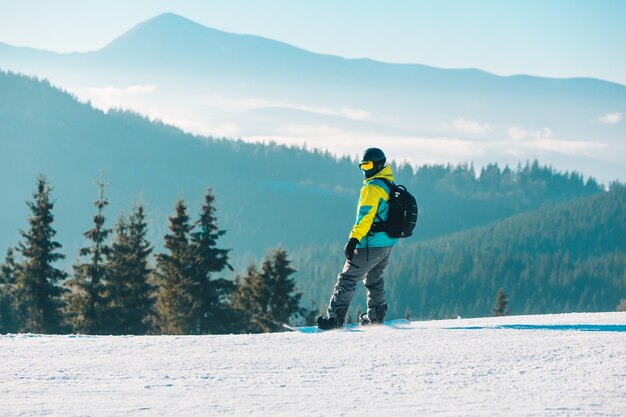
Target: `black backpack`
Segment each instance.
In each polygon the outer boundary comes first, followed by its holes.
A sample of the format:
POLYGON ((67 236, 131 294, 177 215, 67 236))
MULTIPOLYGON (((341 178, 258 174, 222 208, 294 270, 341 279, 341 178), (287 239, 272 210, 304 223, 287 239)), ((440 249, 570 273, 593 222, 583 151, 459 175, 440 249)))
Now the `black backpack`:
POLYGON ((396 185, 392 182, 382 178, 378 178, 386 183, 389 189, 388 212, 387 221, 383 222, 381 218, 377 215, 379 222, 373 224, 378 226, 372 228, 374 232, 385 231, 389 237, 396 238, 405 238, 411 236, 416 225, 418 214, 418 209, 415 197, 411 195, 403 185, 396 185))

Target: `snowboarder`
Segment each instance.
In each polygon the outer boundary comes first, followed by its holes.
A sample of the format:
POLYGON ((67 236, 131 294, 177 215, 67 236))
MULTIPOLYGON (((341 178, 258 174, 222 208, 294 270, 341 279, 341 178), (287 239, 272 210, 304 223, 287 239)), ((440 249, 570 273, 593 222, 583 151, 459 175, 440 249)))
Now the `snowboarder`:
POLYGON ((359 317, 360 324, 383 323, 387 307, 384 291, 383 273, 397 239, 389 237, 380 227, 387 218, 388 212, 389 188, 385 180, 393 182, 391 167, 386 166, 386 157, 382 150, 377 148, 368 148, 364 152, 359 165, 365 176, 364 185, 361 189, 357 208, 356 221, 349 235, 349 239, 344 249, 346 261, 342 270, 338 277, 326 314, 317 318, 316 323, 319 328, 326 330, 341 327, 354 294, 357 283, 364 280, 367 291, 367 312, 359 317))

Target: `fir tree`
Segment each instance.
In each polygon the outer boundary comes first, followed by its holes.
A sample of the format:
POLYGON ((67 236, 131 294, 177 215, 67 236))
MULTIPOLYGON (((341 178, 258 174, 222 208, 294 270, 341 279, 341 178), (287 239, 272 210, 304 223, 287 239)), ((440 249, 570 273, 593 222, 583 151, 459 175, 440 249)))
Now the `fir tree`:
POLYGON ((51 188, 45 176, 41 175, 37 180, 36 190, 33 196, 33 200, 27 203, 31 213, 29 220, 29 230, 20 232, 24 240, 18 247, 23 259, 17 270, 17 277, 16 300, 19 324, 18 328, 20 332, 54 333, 62 331, 62 315, 63 303, 61 297, 65 290, 58 284, 67 277, 64 271, 53 267, 54 263, 66 257, 57 251, 63 247, 53 239, 56 233, 52 226, 54 218, 52 212, 54 204, 50 199, 51 188))
POLYGON ((235 291, 233 295, 233 307, 240 312, 243 321, 240 325, 241 330, 245 332, 249 332, 270 331, 264 329, 267 327, 260 323, 267 314, 267 301, 269 298, 269 289, 253 262, 248 266, 245 276, 236 276, 235 283, 235 291))
POLYGON ((508 295, 504 293, 503 289, 500 289, 497 294, 496 303, 492 310, 493 316, 505 316, 509 314, 509 309, 506 308, 507 304, 509 304, 508 295))
POLYGON ((277 249, 268 255, 262 263, 260 273, 253 264, 249 266, 247 273, 244 277, 238 277, 236 281, 237 291, 233 298, 235 307, 246 312, 250 317, 251 326, 252 330, 267 332, 281 329, 282 323, 287 323, 292 316, 297 315, 303 316, 307 313, 298 306, 303 293, 297 292, 294 279, 290 277, 296 271, 291 267, 285 250, 277 249))
POLYGON ((115 334, 146 334, 152 330, 151 318, 154 312, 154 286, 150 283, 151 269, 149 263, 149 257, 152 251, 152 247, 146 238, 147 228, 144 209, 141 204, 136 203, 131 216, 121 215, 115 228, 115 235, 107 262, 108 279, 106 286, 107 301, 110 319, 109 332, 115 334))
POLYGON ((411 311, 409 307, 410 306, 407 306, 404 313, 405 319, 410 321, 411 319, 411 311))
POLYGON ((126 303, 128 307, 125 317, 124 323, 126 331, 132 334, 146 334, 152 330, 153 324, 150 320, 154 315, 155 293, 156 287, 149 282, 153 272, 149 260, 153 249, 151 244, 147 239, 147 225, 144 206, 136 201, 130 220, 129 229, 131 251, 130 256, 130 273, 129 290, 127 294, 126 303))
POLYGON ((157 256, 157 271, 161 287, 158 302, 158 310, 161 322, 161 331, 170 334, 198 334, 200 329, 199 317, 202 310, 202 304, 195 295, 193 252, 190 240, 190 235, 192 228, 189 223, 189 218, 184 200, 179 200, 176 204, 176 215, 170 218, 170 234, 165 235, 165 249, 170 253, 162 253, 157 256))
POLYGON ((226 233, 218 228, 216 215, 215 198, 210 188, 205 196, 205 201, 202 206, 199 220, 195 223, 196 229, 191 235, 191 248, 193 255, 194 281, 194 299, 194 305, 199 305, 198 312, 199 330, 200 334, 215 333, 223 333, 231 330, 232 315, 234 313, 227 302, 234 288, 233 282, 220 278, 213 278, 213 274, 222 271, 227 267, 232 270, 232 268, 228 263, 228 249, 220 249, 216 247, 218 239, 226 233))
POLYGON ((292 315, 301 312, 299 305, 302 293, 298 292, 295 284, 295 280, 290 276, 297 271, 290 266, 286 251, 282 249, 278 249, 265 259, 262 265, 262 275, 265 280, 270 286, 270 294, 269 307, 272 319, 276 322, 281 323, 287 323, 292 315))
POLYGON ((15 291, 17 266, 15 262, 13 248, 8 248, 5 257, 4 263, 0 265, 0 333, 9 333, 17 331, 17 324, 14 310, 15 300, 14 293, 15 291))
POLYGON ((125 313, 126 307, 123 303, 123 296, 130 270, 129 263, 130 242, 129 233, 129 218, 127 214, 121 213, 118 218, 113 229, 114 235, 110 247, 110 251, 105 264, 105 268, 107 272, 107 280, 105 284, 105 300, 107 312, 106 315, 106 320, 102 329, 103 333, 108 334, 122 334, 122 323, 125 313))
POLYGON ((110 248, 106 243, 111 230, 104 227, 105 219, 103 212, 108 203, 104 195, 105 187, 103 183, 98 183, 100 193, 98 199, 94 203, 97 209, 96 213, 93 217, 93 227, 84 233, 85 238, 90 242, 89 246, 82 248, 79 253, 80 257, 86 258, 85 262, 74 265, 74 278, 67 283, 72 290, 68 304, 74 331, 86 334, 99 334, 106 329, 103 320, 109 320, 104 291, 107 275, 105 265, 105 259, 110 255, 110 248))

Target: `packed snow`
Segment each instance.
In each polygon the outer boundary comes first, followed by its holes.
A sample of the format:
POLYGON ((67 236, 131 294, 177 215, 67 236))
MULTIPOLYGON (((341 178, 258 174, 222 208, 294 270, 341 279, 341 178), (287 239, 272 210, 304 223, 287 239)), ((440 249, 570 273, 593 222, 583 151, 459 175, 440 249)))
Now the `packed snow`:
POLYGON ((294 332, 248 335, 198 336, 99 337, 66 335, 50 336, 25 334, 0 336, 0 416, 174 416, 240 415, 245 416, 459 416, 514 415, 560 416, 581 415, 626 416, 626 313, 590 313, 433 321, 417 321, 395 328, 383 326, 309 334, 294 332))

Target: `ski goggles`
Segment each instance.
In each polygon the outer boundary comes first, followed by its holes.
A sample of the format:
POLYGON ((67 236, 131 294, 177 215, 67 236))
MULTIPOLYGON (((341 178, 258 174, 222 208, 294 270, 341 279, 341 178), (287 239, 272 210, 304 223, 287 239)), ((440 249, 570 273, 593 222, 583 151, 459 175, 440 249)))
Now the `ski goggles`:
POLYGON ((359 168, 364 171, 370 170, 373 169, 374 165, 373 161, 364 161, 359 164, 359 168))

